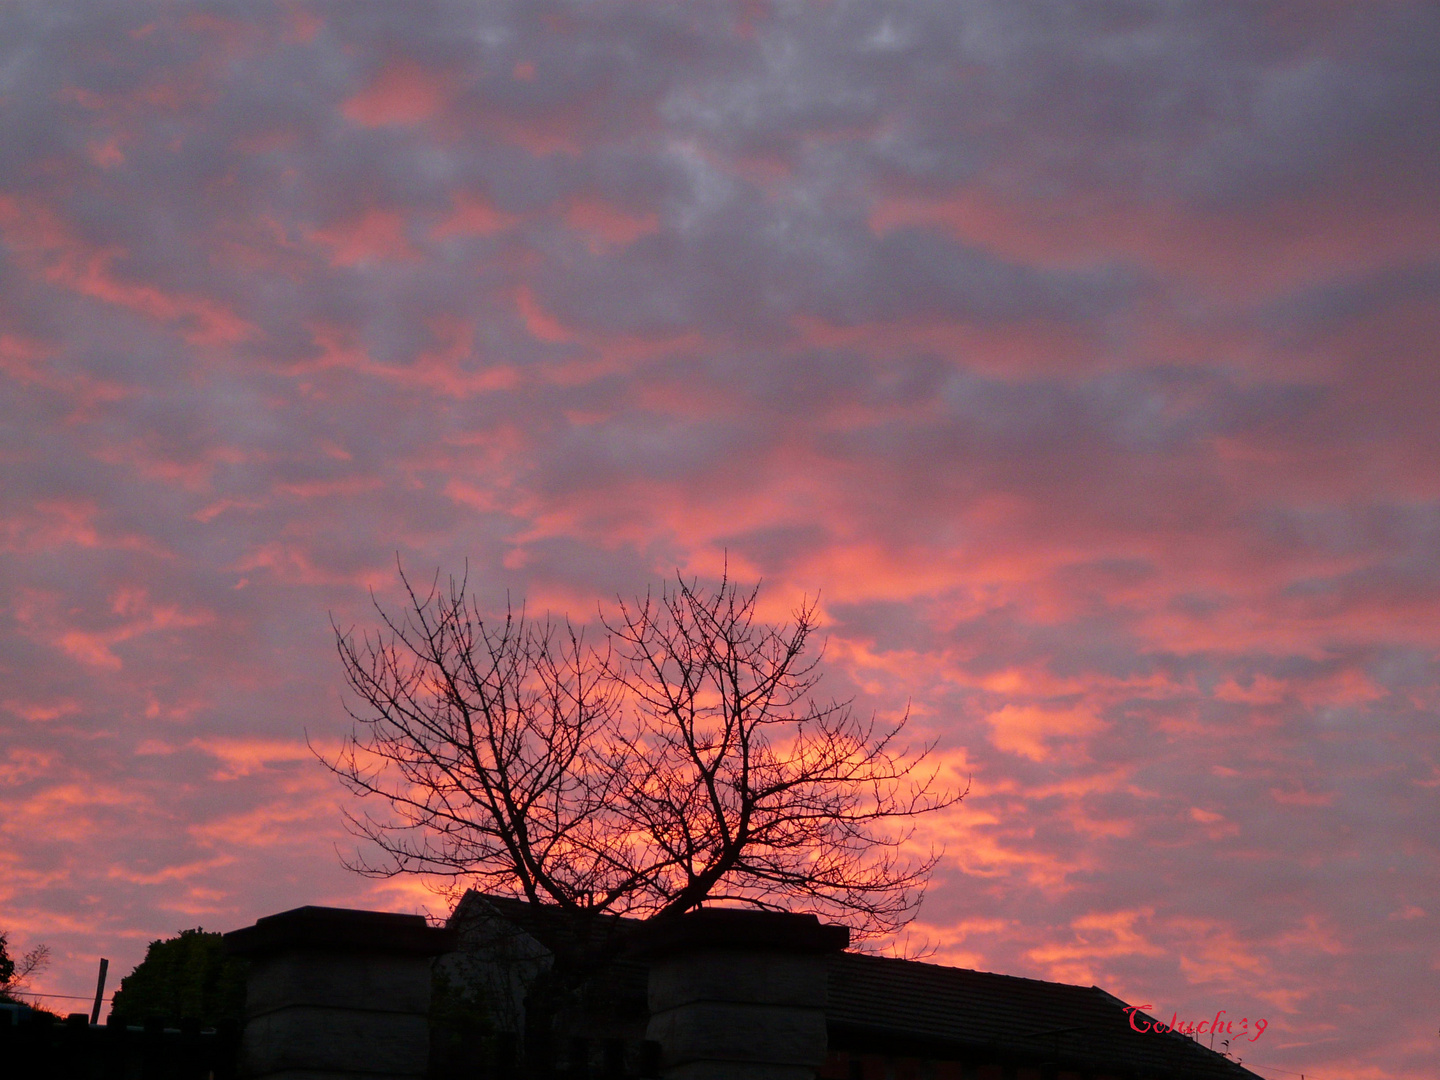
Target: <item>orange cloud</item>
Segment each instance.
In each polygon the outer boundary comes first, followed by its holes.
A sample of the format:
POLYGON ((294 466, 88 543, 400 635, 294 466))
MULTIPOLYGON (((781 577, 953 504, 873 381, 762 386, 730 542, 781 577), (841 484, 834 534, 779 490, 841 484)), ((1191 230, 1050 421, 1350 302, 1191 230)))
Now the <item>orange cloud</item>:
POLYGON ((62 613, 54 609, 53 598, 37 590, 23 590, 14 605, 15 620, 36 640, 43 642, 86 664, 109 671, 120 671, 125 665, 113 650, 118 645, 157 631, 182 631, 214 623, 214 613, 203 609, 186 609, 177 604, 153 602, 143 588, 121 588, 111 594, 109 625, 99 628, 68 625, 62 614, 74 616, 74 612, 62 613))
POLYGON ((229 814, 187 828, 188 835, 203 846, 245 850, 283 848, 310 848, 316 836, 338 836, 333 780, 327 776, 302 787, 276 793, 277 797, 268 804, 229 814))
POLYGON ((1062 741, 1069 742, 1099 732, 1105 726, 1082 708, 1051 708, 1010 703, 992 713, 986 718, 992 729, 991 742, 999 749, 1037 761, 1047 761, 1055 751, 1055 743, 1062 741))
MULTIPOLYGON (((214 781, 230 781, 264 771, 276 765, 284 766, 299 763, 311 763, 319 767, 315 754, 303 739, 271 739, 232 737, 207 737, 193 740, 189 745, 218 759, 222 766, 211 776, 214 781)), ((316 748, 322 752, 334 752, 334 747, 325 742, 316 748)))
POLYGON ((71 781, 43 786, 33 794, 15 801, 8 809, 4 825, 5 831, 13 837, 29 831, 55 842, 77 843, 92 838, 104 827, 101 818, 113 811, 139 812, 149 804, 148 796, 112 784, 71 781))
POLYGON ((139 885, 166 885, 183 882, 198 875, 208 874, 217 869, 231 864, 236 860, 228 855, 221 855, 207 859, 169 866, 153 872, 144 872, 119 864, 110 866, 107 871, 107 878, 139 885))
POLYGON ((1089 912, 1070 921, 1073 936, 1067 941, 1056 941, 1029 949, 1025 955, 1044 968, 1052 979, 1092 986, 1116 959, 1131 957, 1157 957, 1165 955, 1166 949, 1146 935, 1136 923, 1149 925, 1155 916, 1152 908, 1089 912))

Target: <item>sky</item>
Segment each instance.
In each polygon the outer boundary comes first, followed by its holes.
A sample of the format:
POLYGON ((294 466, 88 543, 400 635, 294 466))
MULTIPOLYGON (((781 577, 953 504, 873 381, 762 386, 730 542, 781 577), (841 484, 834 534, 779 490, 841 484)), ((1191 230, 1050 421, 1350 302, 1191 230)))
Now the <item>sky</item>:
POLYGON ((36 3, 0 6, 0 922, 16 952, 46 942, 55 960, 35 985, 60 1012, 83 1007, 101 955, 123 976, 152 939, 194 926, 226 931, 302 903, 445 912, 419 882, 366 880, 344 870, 343 792, 306 746, 335 747, 349 729, 331 623, 364 629, 396 594, 396 570, 468 574, 480 602, 576 617, 680 575, 758 581, 772 618, 818 592, 827 644, 824 691, 935 740, 945 775, 972 780, 969 797, 923 827, 946 851, 911 935, 941 962, 1101 987, 1160 1015, 1267 1018, 1264 1038, 1231 1049, 1267 1078, 1405 1080, 1436 1075, 1440 930, 1440 424, 1440 8, 1428 3, 945 0, 934 3, 36 3))

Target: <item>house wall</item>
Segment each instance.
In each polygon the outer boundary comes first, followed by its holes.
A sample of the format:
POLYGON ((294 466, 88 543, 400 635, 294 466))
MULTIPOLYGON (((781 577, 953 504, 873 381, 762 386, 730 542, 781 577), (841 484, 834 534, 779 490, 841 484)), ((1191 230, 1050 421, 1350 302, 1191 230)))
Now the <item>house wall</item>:
POLYGON ((421 916, 308 907, 260 919, 256 924, 225 936, 227 950, 250 959, 241 1050, 241 1075, 258 1080, 423 1080, 429 1067, 429 1022, 433 957, 454 947, 453 934, 428 926, 421 916))

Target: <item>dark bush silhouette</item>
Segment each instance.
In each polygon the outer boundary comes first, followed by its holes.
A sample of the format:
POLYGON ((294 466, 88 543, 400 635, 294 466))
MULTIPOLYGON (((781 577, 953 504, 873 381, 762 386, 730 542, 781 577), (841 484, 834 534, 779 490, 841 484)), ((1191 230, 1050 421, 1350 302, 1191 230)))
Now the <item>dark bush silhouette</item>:
POLYGON ((142 962, 122 980, 113 1000, 112 1013, 117 1023, 138 1025, 157 1018, 169 1026, 178 1026, 182 1019, 198 1020, 203 1027, 215 1027, 226 1021, 240 1023, 243 1013, 246 971, 244 962, 224 955, 221 935, 197 928, 181 931, 177 937, 152 941, 142 962))

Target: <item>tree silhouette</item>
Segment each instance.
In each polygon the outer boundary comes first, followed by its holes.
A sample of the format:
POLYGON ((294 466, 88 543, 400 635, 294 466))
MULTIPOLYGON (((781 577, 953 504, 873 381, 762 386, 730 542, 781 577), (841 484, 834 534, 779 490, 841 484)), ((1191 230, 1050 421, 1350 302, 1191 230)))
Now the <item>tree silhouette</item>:
POLYGON ((958 802, 964 793, 941 785, 927 745, 913 751, 900 744, 906 717, 888 725, 855 717, 849 703, 815 699, 823 650, 815 649, 816 603, 806 599, 780 627, 756 619, 759 586, 745 589, 725 578, 713 591, 684 580, 602 616, 603 640, 592 648, 569 623, 531 622, 521 607, 487 623, 462 578, 418 592, 401 571, 408 603, 400 615, 376 605, 384 630, 361 636, 335 628, 338 652, 357 703, 348 707, 356 726, 340 753, 322 758, 354 794, 374 797, 384 812, 345 815, 350 826, 383 854, 377 862, 358 855, 348 866, 371 875, 420 873, 581 912, 664 918, 712 901, 802 909, 849 923, 858 938, 890 933, 912 918, 939 854, 913 851, 915 817, 958 802))
POLYGON ((9 940, 7 931, 0 931, 0 1003, 16 1003, 15 994, 23 993, 27 988, 29 979, 49 965, 50 951, 46 944, 38 944, 18 957, 12 957, 9 951, 9 940))

